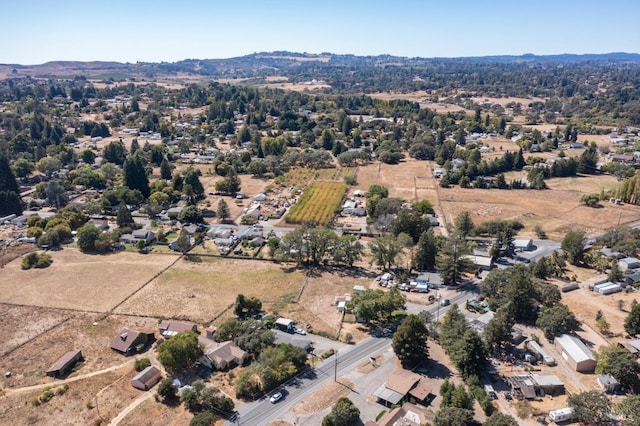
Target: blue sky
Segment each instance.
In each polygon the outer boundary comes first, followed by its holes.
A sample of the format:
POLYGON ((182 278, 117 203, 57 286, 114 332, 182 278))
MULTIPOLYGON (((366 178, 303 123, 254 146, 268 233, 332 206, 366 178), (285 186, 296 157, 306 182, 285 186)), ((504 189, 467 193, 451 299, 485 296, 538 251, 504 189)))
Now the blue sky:
POLYGON ((241 1, 197 0, 166 1, 162 0, 57 0, 5 0, 0 7, 3 18, 0 27, 0 63, 37 64, 54 60, 98 60, 127 62, 148 61, 176 61, 188 58, 228 58, 257 52, 281 50, 316 53, 325 52, 362 55, 387 54, 412 57, 450 57, 532 53, 537 54, 629 52, 640 53, 640 2, 628 0, 595 1, 465 0, 329 1, 273 1, 245 0, 241 1))

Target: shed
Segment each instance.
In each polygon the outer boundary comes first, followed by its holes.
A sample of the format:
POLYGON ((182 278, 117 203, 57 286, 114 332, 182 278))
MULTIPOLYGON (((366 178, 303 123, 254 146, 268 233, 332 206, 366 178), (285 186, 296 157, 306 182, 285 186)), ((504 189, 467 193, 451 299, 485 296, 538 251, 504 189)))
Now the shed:
POLYGON ((568 292, 579 288, 579 284, 577 281, 573 281, 562 285, 560 289, 562 293, 563 292, 568 292))
POLYGON ((573 369, 579 372, 593 372, 596 365, 596 359, 592 352, 586 346, 577 336, 564 334, 555 338, 554 344, 561 352, 562 357, 566 360, 573 369))
POLYGON ((492 265, 492 261, 491 257, 486 256, 474 255, 467 255, 463 256, 463 258, 470 260, 477 269, 489 271, 492 265))
POLYGON ((280 317, 275 322, 276 327, 281 330, 287 332, 293 332, 295 323, 293 320, 280 317))
POLYGON ((604 287, 599 288, 598 291, 599 294, 604 295, 616 293, 622 291, 622 287, 618 284, 614 283, 604 287))
POLYGON ((77 362, 83 360, 82 354, 80 350, 74 350, 68 352, 61 357, 46 371, 46 375, 49 376, 58 378, 66 375, 70 372, 77 362))
POLYGON ((526 348, 535 353, 540 359, 542 359, 545 365, 551 366, 556 364, 555 358, 549 354, 535 341, 531 340, 526 343, 526 348))
POLYGON ((526 251, 530 250, 533 246, 533 239, 521 238, 519 239, 514 239, 513 242, 514 249, 522 251, 526 251))
POLYGON ((160 370, 153 366, 149 366, 136 375, 131 381, 131 385, 135 388, 146 391, 152 388, 155 384, 159 382, 162 376, 160 370))
POLYGON ((624 271, 628 269, 635 269, 640 268, 640 260, 634 257, 627 257, 622 259, 618 260, 618 265, 620 269, 620 270, 624 271))
POLYGON ((605 391, 611 393, 617 391, 620 386, 619 382, 610 374, 598 374, 597 379, 598 382, 602 387, 605 391))

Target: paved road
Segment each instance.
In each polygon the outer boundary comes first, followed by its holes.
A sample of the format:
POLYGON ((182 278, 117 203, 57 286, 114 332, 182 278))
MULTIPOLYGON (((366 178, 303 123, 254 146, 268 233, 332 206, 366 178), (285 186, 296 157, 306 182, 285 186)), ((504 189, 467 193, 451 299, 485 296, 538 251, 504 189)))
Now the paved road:
MULTIPOLYGON (((334 380, 334 373, 337 369, 337 377, 345 375, 367 360, 379 353, 388 350, 391 344, 391 339, 387 337, 370 337, 343 351, 338 353, 337 364, 334 356, 320 364, 314 369, 300 375, 287 384, 279 388, 286 397, 277 404, 272 404, 268 401, 271 394, 257 401, 240 405, 238 409, 239 415, 235 422, 227 422, 226 425, 252 425, 259 424, 264 425, 284 417, 291 407, 330 381, 334 380)), ((474 285, 449 298, 451 304, 457 303, 462 307, 466 301, 477 296, 477 290, 474 285)), ((435 304, 425 308, 435 316, 443 317, 451 305, 444 307, 435 304)))

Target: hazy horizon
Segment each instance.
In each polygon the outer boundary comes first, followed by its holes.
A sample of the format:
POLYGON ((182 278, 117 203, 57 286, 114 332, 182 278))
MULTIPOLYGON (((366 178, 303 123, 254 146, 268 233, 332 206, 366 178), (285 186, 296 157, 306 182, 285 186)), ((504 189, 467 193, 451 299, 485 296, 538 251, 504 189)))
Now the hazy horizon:
POLYGON ((248 0, 239 6, 223 2, 192 0, 179 2, 141 0, 132 3, 121 0, 102 2, 24 0, 3 5, 4 16, 9 17, 0 29, 0 64, 36 65, 53 61, 175 62, 186 59, 226 59, 254 53, 279 51, 348 54, 359 56, 389 55, 402 57, 451 58, 533 54, 537 55, 627 53, 639 53, 640 28, 636 21, 640 11, 640 3, 611 0, 605 4, 592 0, 580 1, 541 1, 526 3, 501 0, 482 2, 467 0, 434 3, 415 0, 401 0, 393 3, 373 0, 337 1, 302 3, 286 0, 273 4, 264 1, 248 0))

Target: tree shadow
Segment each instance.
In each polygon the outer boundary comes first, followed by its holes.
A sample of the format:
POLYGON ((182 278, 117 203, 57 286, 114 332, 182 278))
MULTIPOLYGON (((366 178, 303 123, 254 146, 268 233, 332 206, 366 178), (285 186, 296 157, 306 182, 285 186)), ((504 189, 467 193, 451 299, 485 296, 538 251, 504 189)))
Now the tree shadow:
POLYGON ((447 379, 452 377, 452 373, 450 369, 445 365, 436 360, 432 359, 428 359, 427 361, 422 363, 423 368, 427 370, 426 376, 430 378, 441 379, 447 379))

